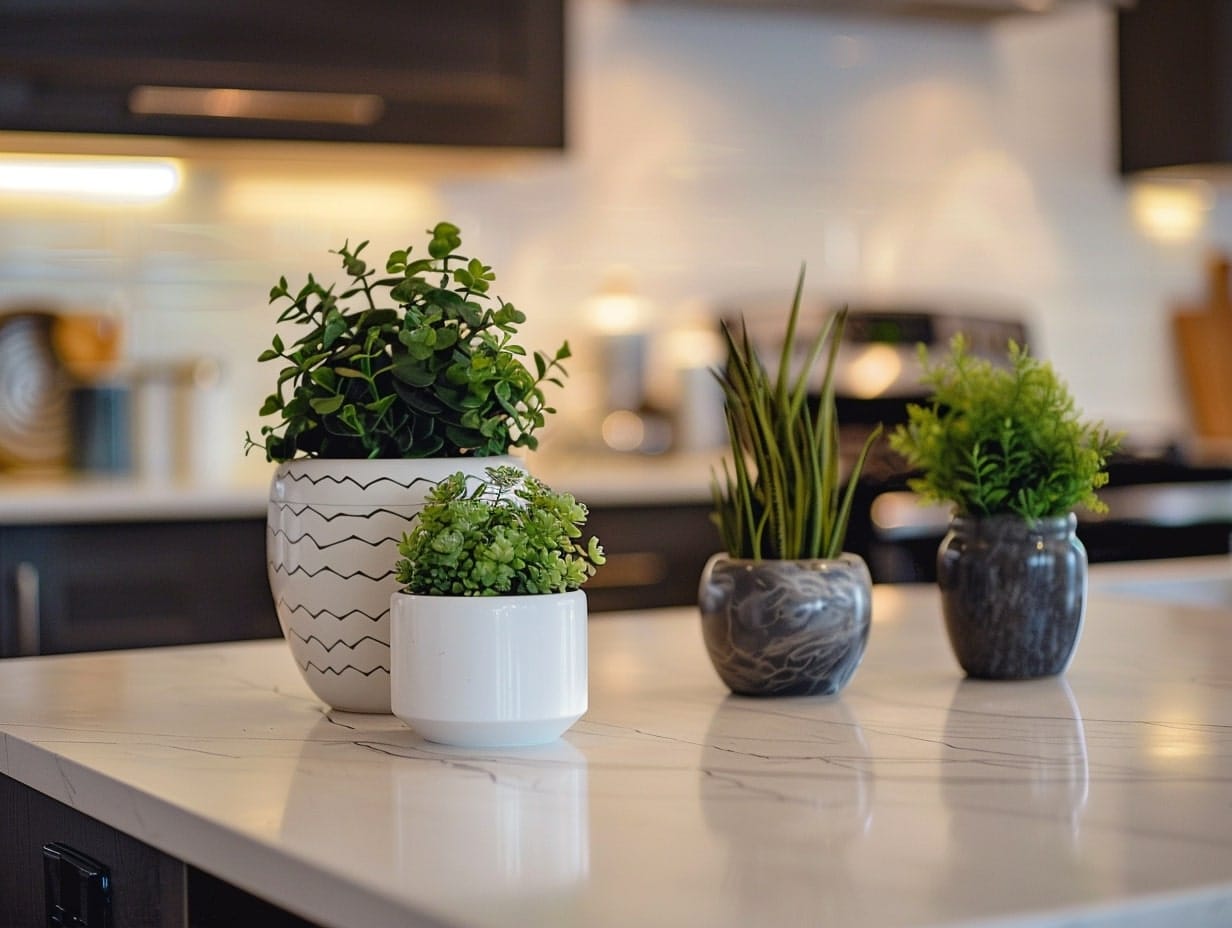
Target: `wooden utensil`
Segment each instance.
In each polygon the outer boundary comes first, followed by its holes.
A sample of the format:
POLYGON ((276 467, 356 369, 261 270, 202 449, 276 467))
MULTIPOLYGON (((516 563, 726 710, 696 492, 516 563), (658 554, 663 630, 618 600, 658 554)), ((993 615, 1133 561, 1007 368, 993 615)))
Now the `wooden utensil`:
POLYGON ((1207 295, 1205 305, 1179 307, 1173 314, 1174 331, 1196 436, 1211 439, 1232 439, 1232 299, 1229 288, 1229 258, 1220 252, 1211 256, 1207 269, 1207 295))
POLYGON ((90 382, 107 377, 114 372, 120 357, 121 327, 117 319, 101 314, 58 315, 53 322, 52 340, 57 355, 62 363, 75 378, 82 382, 90 382))

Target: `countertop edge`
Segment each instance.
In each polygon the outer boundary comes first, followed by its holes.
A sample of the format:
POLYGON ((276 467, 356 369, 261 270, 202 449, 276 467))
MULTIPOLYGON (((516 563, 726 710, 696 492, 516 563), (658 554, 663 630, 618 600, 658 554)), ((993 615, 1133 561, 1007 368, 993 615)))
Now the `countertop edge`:
MULTIPOLYGON (((185 808, 0 730, 0 772, 45 796, 194 867, 317 924, 344 926, 359 924, 373 928, 448 928, 448 922, 426 913, 418 913, 412 922, 404 905, 386 897, 380 884, 363 885, 339 876, 291 852, 198 815, 185 808)), ((234 643, 269 646, 268 642, 234 643)))

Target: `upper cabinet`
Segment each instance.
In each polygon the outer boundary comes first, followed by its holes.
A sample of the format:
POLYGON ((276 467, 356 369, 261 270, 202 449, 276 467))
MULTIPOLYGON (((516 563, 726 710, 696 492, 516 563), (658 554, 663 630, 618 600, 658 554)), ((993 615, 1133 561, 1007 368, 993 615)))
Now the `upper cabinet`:
POLYGON ((345 0, 0 0, 0 130, 252 139, 406 143, 449 145, 559 147, 564 145, 564 0, 345 0))
POLYGON ((1121 172, 1127 174, 1163 168, 1196 176, 1232 162, 1232 4, 1224 0, 1139 0, 1118 13, 1117 40, 1121 172))

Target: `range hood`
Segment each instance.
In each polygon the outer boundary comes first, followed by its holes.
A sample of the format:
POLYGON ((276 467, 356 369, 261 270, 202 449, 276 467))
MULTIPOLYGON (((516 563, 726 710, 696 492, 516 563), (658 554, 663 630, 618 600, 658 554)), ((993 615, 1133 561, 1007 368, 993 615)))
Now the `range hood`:
POLYGON ((1211 178, 1226 174, 1232 164, 1232 4, 1224 0, 1140 0, 1117 13, 1117 45, 1120 135, 1120 171, 1127 175, 1148 171, 1180 176, 1211 178))

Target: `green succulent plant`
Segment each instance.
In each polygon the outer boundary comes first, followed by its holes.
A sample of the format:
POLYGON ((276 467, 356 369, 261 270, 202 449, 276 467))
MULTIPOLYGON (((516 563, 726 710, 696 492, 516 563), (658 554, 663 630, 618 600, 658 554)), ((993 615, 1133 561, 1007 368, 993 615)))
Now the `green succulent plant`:
POLYGON ((743 327, 738 337, 725 323, 722 328, 728 351, 727 365, 715 372, 723 391, 731 454, 722 464, 722 478, 712 476, 713 515, 725 549, 731 557, 757 559, 833 559, 842 553, 856 485, 871 447, 882 431, 879 425, 870 433, 842 488, 839 437, 833 378, 836 357, 847 315, 845 309, 831 315, 808 348, 804 365, 793 377, 790 367, 794 356, 804 280, 803 267, 797 282, 776 376, 772 379, 743 327), (813 371, 825 352, 822 386, 815 404, 809 394, 813 371))
POLYGON ((908 422, 899 425, 890 437, 891 447, 921 474, 907 482, 927 502, 952 503, 960 516, 1014 514, 1032 520, 1063 515, 1080 505, 1098 513, 1108 509, 1094 492, 1107 483, 1106 461, 1119 445, 1121 436, 1108 431, 1100 422, 1084 422, 1067 387, 1050 365, 1031 356, 1026 348, 1010 341, 1007 367, 971 355, 968 340, 960 334, 953 338, 947 356, 932 364, 922 345, 923 383, 931 388, 928 405, 908 404, 908 422))
POLYGON ((585 544, 580 541, 589 510, 567 493, 558 493, 516 467, 486 468, 487 479, 469 482, 461 471, 437 483, 427 494, 426 501, 412 530, 403 536, 397 548, 402 557, 395 565, 397 580, 408 594, 462 596, 523 595, 561 593, 579 589, 605 561, 603 549, 593 535, 585 544))
POLYGON ((247 436, 247 449, 262 448, 268 460, 282 462, 298 457, 345 458, 413 458, 502 455, 514 448, 536 448, 535 432, 555 410, 545 403, 544 384, 561 385, 562 362, 571 355, 567 341, 553 354, 533 353, 533 372, 522 363, 527 351, 513 340, 526 315, 489 292, 496 277, 488 265, 457 253, 462 240, 458 226, 442 221, 431 230, 425 257, 413 257, 411 247, 390 253, 381 276, 360 257, 368 241, 351 250, 348 242, 336 251, 350 284, 338 294, 309 275, 305 284, 293 292, 284 276, 270 291, 269 302, 286 304, 277 321, 304 327, 303 334, 288 346, 277 332, 259 362, 282 361, 274 392, 265 400, 259 414, 278 418, 276 424, 261 427, 262 442, 247 436))

